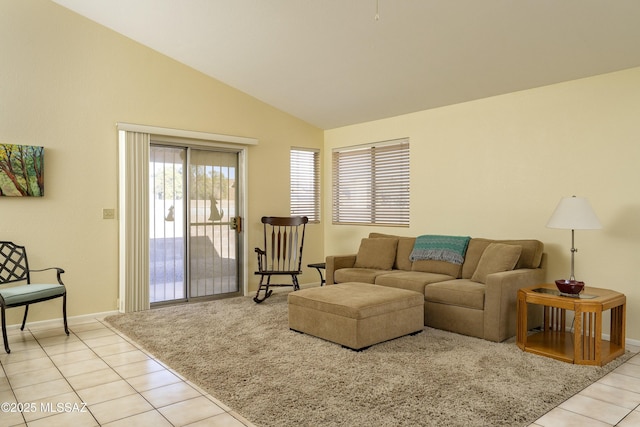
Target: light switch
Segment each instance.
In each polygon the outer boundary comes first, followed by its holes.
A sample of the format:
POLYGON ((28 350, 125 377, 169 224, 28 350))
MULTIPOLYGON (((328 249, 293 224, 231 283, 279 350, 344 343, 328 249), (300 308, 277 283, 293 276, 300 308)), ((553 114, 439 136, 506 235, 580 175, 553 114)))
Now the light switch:
POLYGON ((102 213, 103 220, 104 219, 115 219, 115 209, 111 208, 103 208, 102 213))

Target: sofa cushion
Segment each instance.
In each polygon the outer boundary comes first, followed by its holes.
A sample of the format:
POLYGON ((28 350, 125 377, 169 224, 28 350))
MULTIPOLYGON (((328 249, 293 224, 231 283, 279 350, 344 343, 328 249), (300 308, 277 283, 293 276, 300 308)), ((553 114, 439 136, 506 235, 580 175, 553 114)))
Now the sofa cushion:
POLYGON ((544 249, 544 245, 541 241, 528 239, 522 240, 512 240, 498 241, 498 243, 503 243, 521 246, 522 252, 518 261, 515 267, 516 269, 525 268, 539 268, 541 263, 544 249))
POLYGON ((396 257, 396 252, 398 243, 398 239, 382 238, 363 238, 359 248, 354 266, 356 268, 366 268, 380 270, 391 270, 394 264, 396 257))
POLYGON ((465 279, 455 280, 433 283, 426 286, 424 291, 425 301, 470 308, 480 310, 484 310, 485 285, 480 283, 465 279))
POLYGON ((368 237, 371 238, 392 238, 396 239, 402 237, 404 236, 402 236, 394 235, 390 234, 374 232, 371 232, 368 237))
POLYGON ((411 271, 412 267, 412 262, 410 259, 410 255, 413 248, 415 242, 415 238, 405 237, 399 237, 398 240, 398 245, 395 264, 393 268, 401 270, 411 271))
POLYGON ((485 283, 487 275, 494 273, 512 270, 516 265, 523 249, 519 246, 499 243, 490 243, 484 251, 480 259, 475 272, 471 278, 471 280, 476 282, 485 283))
POLYGON ((412 267, 412 262, 410 259, 410 255, 413 249, 415 242, 415 237, 407 237, 373 232, 369 234, 369 238, 388 238, 397 239, 398 243, 395 262, 393 269, 411 271, 412 267))
POLYGON ((387 275, 394 274, 400 270, 383 270, 360 268, 342 268, 334 272, 334 283, 356 282, 374 284, 377 277, 381 275, 387 275))
POLYGON ((472 238, 469 243, 465 257, 465 261, 462 270, 462 278, 470 279, 476 270, 479 260, 487 246, 492 243, 501 243, 521 246, 522 252, 515 269, 526 268, 539 268, 541 263, 544 245, 541 241, 532 239, 512 240, 494 240, 482 238, 472 238))
POLYGON ((443 261, 431 260, 418 260, 413 262, 412 267, 412 271, 421 272, 440 274, 451 276, 455 278, 459 277, 462 269, 462 265, 447 262, 443 261))
POLYGON ((397 271, 392 274, 380 275, 375 278, 375 284, 388 287, 400 288, 415 291, 424 294, 424 288, 426 284, 455 279, 456 278, 449 275, 432 273, 407 271, 397 271))

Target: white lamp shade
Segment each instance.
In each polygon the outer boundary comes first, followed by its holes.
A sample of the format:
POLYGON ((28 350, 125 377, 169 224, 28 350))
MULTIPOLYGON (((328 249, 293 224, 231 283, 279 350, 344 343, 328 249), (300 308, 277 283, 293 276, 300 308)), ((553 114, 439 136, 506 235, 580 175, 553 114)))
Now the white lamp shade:
POLYGON ((548 222, 547 227, 552 228, 577 230, 582 229, 600 229, 602 226, 591 206, 586 198, 578 197, 563 197, 560 201, 548 222))

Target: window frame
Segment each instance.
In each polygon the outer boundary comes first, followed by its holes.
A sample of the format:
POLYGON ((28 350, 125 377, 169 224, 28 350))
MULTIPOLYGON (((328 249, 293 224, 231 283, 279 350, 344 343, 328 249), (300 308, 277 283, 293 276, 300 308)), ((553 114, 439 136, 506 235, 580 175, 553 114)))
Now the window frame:
POLYGON ((335 148, 332 151, 332 224, 337 225, 363 225, 409 227, 410 223, 410 144, 409 137, 361 145, 335 148))

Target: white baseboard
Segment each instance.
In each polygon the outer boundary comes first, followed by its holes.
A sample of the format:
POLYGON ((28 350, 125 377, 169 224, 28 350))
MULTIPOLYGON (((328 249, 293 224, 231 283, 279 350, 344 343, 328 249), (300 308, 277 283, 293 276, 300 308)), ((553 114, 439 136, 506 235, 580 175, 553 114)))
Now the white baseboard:
MULTIPOLYGON (((625 347, 627 347, 631 346, 636 347, 640 350, 640 340, 631 339, 626 337, 625 342, 625 347)), ((602 338, 608 341, 610 340, 610 335, 606 334, 602 334, 602 338)))
MULTIPOLYGON (((88 321, 94 319, 100 319, 112 315, 120 313, 116 310, 112 311, 87 314, 75 316, 68 317, 67 320, 69 324, 78 323, 82 323, 82 321, 88 321)), ((55 327, 59 326, 62 322, 62 317, 58 318, 39 321, 32 321, 34 322, 27 321, 26 327, 45 328, 50 325, 51 327, 55 327)), ((7 330, 20 329, 21 323, 16 324, 7 325, 7 330)))
POLYGON ((626 346, 630 346, 629 345, 638 347, 639 349, 640 347, 640 340, 630 339, 626 339, 625 342, 626 346))

